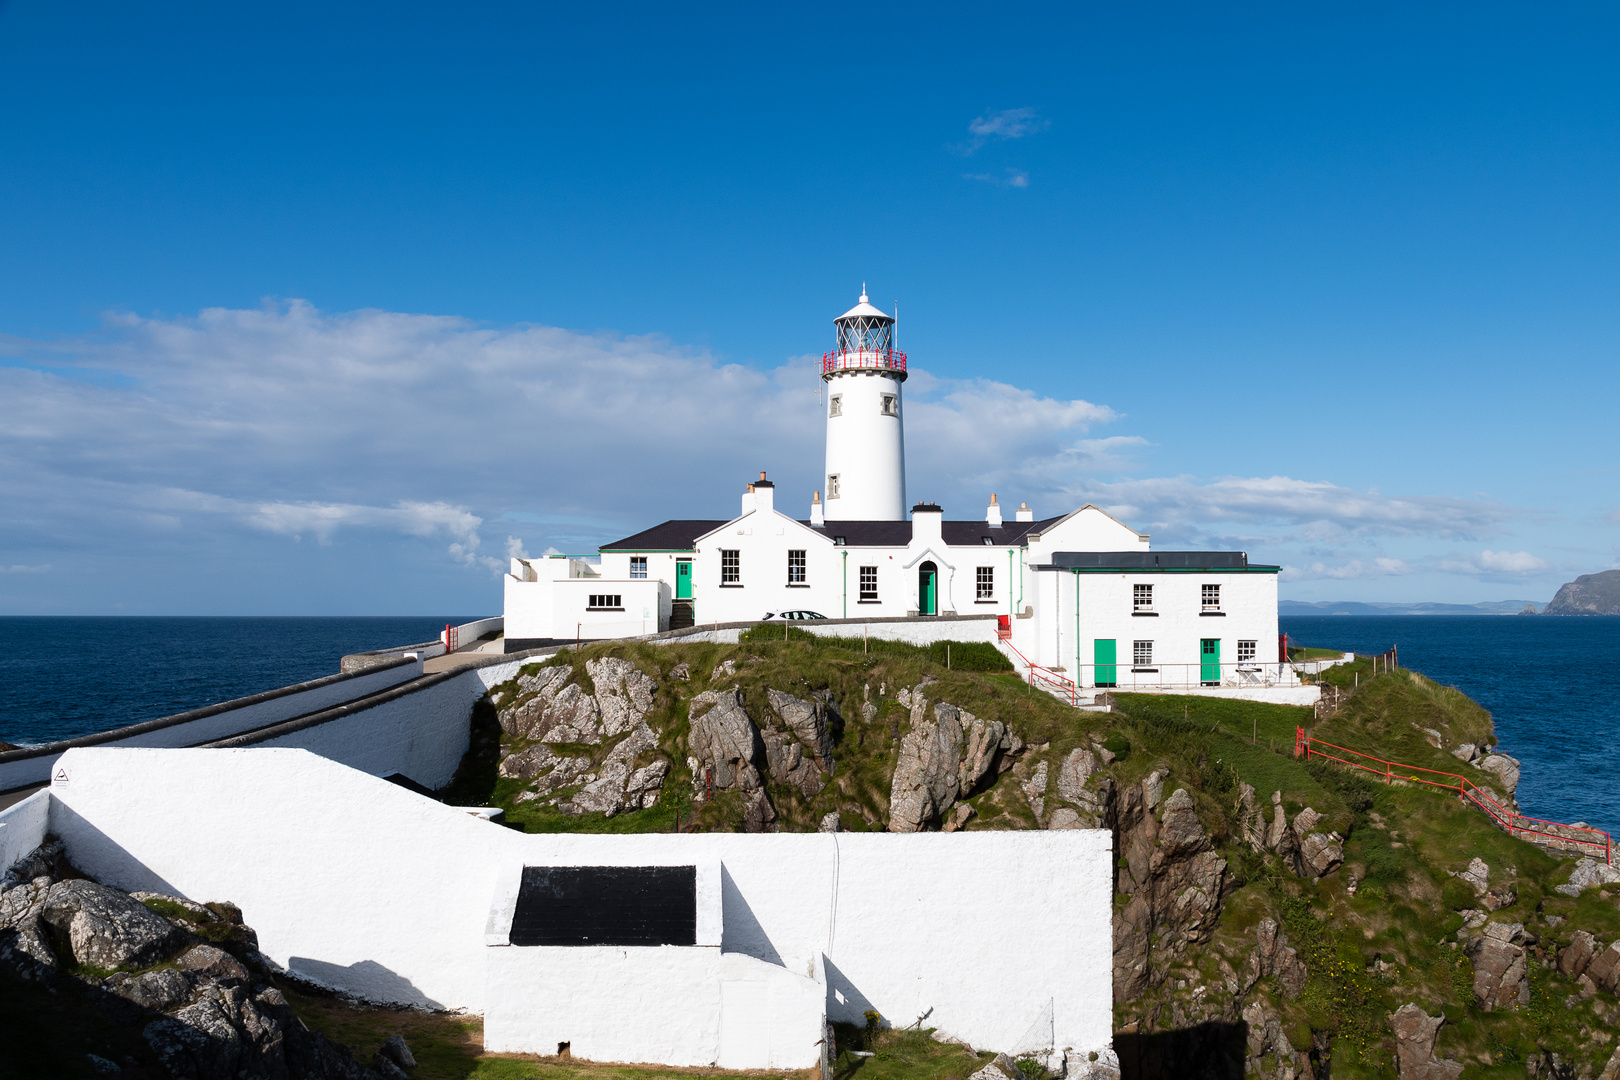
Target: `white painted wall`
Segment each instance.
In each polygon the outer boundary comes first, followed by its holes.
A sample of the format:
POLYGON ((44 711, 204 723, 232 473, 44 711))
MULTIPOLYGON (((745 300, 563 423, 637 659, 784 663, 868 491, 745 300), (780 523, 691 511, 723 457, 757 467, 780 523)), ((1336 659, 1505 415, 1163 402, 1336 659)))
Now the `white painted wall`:
POLYGON ((1042 532, 1029 535, 1030 562, 1040 564, 1050 563, 1052 554, 1059 551, 1150 551, 1149 535, 1138 532, 1091 504, 1085 504, 1042 532))
POLYGON ((824 513, 828 522, 852 520, 903 521, 909 508, 906 501, 901 382, 891 372, 872 369, 856 369, 824 376, 827 396, 827 421, 825 477, 839 476, 839 497, 832 497, 831 479, 824 479, 824 513), (882 399, 886 394, 895 397, 895 415, 883 415, 882 399), (840 400, 839 416, 832 415, 834 397, 840 400))
POLYGON ((48 789, 39 791, 0 812, 0 874, 42 844, 49 829, 51 799, 48 789))
POLYGON ((411 663, 335 675, 290 687, 130 726, 32 750, 12 751, 0 756, 0 792, 48 782, 53 765, 63 751, 72 745, 120 745, 154 747, 184 747, 225 738, 250 730, 349 702, 422 675, 421 659, 411 663))
POLYGON ((152 888, 196 899, 236 901, 274 961, 365 997, 486 1011, 486 918, 502 868, 512 865, 691 865, 715 860, 723 865, 724 948, 811 978, 824 953, 830 1017, 855 1021, 870 1007, 900 1026, 928 1013, 927 1024, 980 1047, 1010 1047, 1050 1008, 1058 1045, 1085 1051, 1106 1048, 1111 1034, 1111 837, 1104 831, 877 834, 525 835, 482 821, 312 754, 291 750, 162 750, 78 749, 63 758, 68 779, 52 788, 51 830, 64 837, 76 866, 122 889, 152 888))
POLYGON ((1037 611, 1033 620, 1014 620, 1014 644, 1037 664, 1061 670, 1071 679, 1078 669, 1082 686, 1095 683, 1094 644, 1098 638, 1116 641, 1116 683, 1120 689, 1198 685, 1201 680, 1201 639, 1220 639, 1222 682, 1298 685, 1295 673, 1277 660, 1277 574, 1264 572, 1209 572, 1175 573, 1108 573, 1034 572, 1029 575, 1037 611), (1153 641, 1154 672, 1132 672, 1134 641, 1153 641), (1139 583, 1153 585, 1154 615, 1134 615, 1134 586, 1139 583), (1221 616, 1201 614, 1202 584, 1221 585, 1221 616), (1238 664, 1239 640, 1256 642, 1256 661, 1238 664))
POLYGON ((552 583, 552 625, 549 633, 535 636, 566 639, 579 635, 585 639, 639 636, 658 632, 668 624, 672 585, 658 580, 597 577, 563 579, 552 583), (589 602, 591 595, 619 595, 623 610, 591 610, 589 602))
MULTIPOLYGON (((458 648, 463 649, 470 647, 483 635, 490 632, 503 630, 504 620, 503 616, 495 616, 463 624, 456 627, 458 638, 458 648)), ((442 630, 439 635, 439 641, 445 644, 446 634, 442 630)))

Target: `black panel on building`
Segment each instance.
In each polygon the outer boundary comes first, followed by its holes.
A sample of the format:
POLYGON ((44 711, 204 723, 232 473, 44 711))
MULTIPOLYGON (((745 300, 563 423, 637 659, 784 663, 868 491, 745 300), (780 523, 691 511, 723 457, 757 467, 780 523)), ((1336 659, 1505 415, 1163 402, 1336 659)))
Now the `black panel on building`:
POLYGON ((696 934, 696 875, 694 866, 657 866, 649 867, 524 867, 509 939, 514 946, 694 946, 696 934))

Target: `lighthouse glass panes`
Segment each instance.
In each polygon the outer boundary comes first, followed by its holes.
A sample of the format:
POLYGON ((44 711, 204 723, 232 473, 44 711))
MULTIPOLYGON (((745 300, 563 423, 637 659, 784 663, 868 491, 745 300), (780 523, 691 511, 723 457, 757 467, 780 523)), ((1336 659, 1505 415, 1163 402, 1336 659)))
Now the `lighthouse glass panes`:
POLYGON ((789 549, 788 554, 788 584, 804 584, 806 579, 806 549, 789 549))
POLYGON ((994 567, 982 566, 977 568, 976 575, 976 601, 994 600, 994 567))
POLYGON ((1202 611, 1220 611, 1220 584, 1203 584, 1202 589, 1202 611))
POLYGON ((862 566, 859 570, 859 599, 863 601, 874 601, 878 600, 877 571, 877 566, 862 566))
POLYGON ((736 549, 721 549, 721 584, 740 584, 740 551, 736 549))
POLYGON ((1151 611, 1153 607, 1152 596, 1153 585, 1149 584, 1134 584, 1133 589, 1133 611, 1151 611))
POLYGON ((893 348, 894 323, 892 318, 875 311, 873 314, 849 315, 836 321, 838 352, 847 352, 889 353, 893 348))
POLYGON ((644 556, 632 556, 630 560, 629 575, 631 579, 639 580, 643 580, 647 578, 647 558, 644 556))

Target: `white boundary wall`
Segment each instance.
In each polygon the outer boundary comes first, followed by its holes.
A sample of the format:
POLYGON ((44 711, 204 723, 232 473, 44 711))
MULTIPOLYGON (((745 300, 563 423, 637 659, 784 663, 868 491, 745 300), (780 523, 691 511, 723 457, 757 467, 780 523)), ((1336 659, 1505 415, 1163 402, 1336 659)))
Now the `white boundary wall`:
POLYGON ((269 957, 303 975, 372 999, 485 1012, 487 919, 501 874, 513 865, 722 865, 723 947, 812 979, 824 954, 828 1017, 856 1021, 872 1007, 899 1027, 927 1014, 925 1024, 977 1046, 1011 1050, 1050 1014, 1048 1045, 1084 1052, 1108 1048, 1111 1032, 1112 837, 1105 831, 793 834, 524 835, 468 815, 310 753, 294 750, 151 750, 95 748, 71 750, 61 763, 67 778, 52 785, 51 830, 64 838, 75 866, 112 885, 239 903, 269 957))
POLYGON ((46 783, 59 756, 74 745, 111 745, 153 747, 184 747, 214 741, 353 701, 415 678, 423 674, 420 657, 413 662, 324 677, 317 680, 192 711, 40 747, 0 754, 0 792, 46 783))
POLYGON ((41 790, 0 813, 0 873, 42 844, 49 829, 51 798, 48 790, 41 790))

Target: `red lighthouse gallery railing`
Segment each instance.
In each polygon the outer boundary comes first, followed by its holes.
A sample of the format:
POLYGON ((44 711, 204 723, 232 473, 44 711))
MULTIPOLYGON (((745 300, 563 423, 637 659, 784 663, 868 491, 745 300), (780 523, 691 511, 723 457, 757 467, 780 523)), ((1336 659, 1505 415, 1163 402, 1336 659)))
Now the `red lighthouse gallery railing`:
POLYGON ((907 355, 898 349, 882 350, 836 350, 825 353, 822 362, 824 375, 837 371, 855 369, 877 369, 903 372, 907 371, 907 355))

